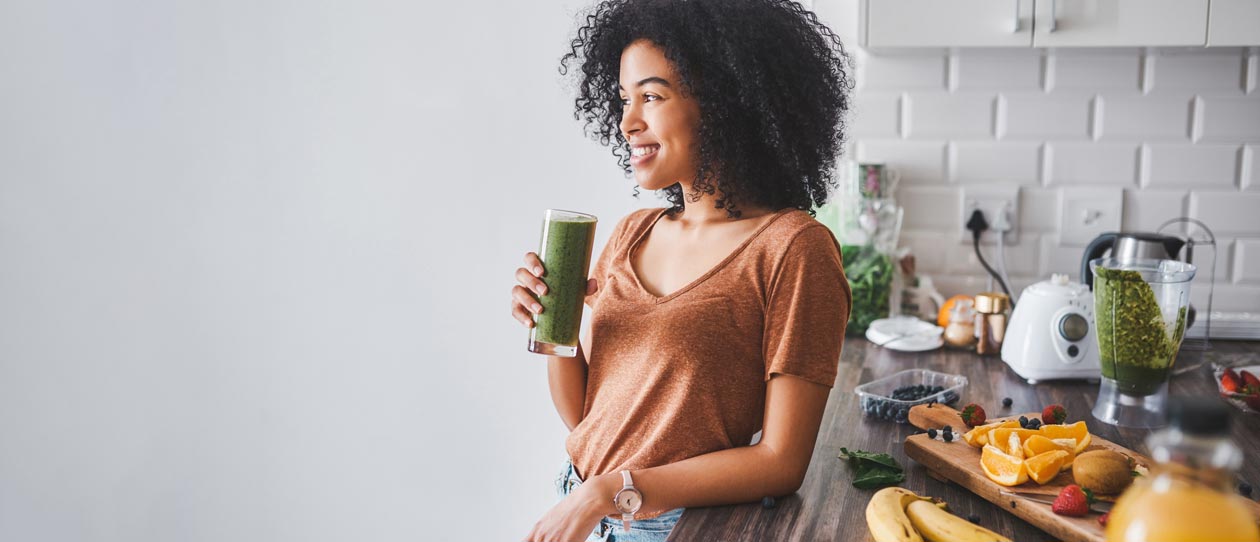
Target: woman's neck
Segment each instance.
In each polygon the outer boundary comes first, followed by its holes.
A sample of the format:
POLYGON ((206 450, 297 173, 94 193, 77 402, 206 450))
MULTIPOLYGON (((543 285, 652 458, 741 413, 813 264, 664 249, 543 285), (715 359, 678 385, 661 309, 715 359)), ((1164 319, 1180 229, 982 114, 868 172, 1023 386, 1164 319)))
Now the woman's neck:
POLYGON ((700 198, 693 200, 690 186, 683 183, 683 210, 673 217, 684 229, 731 223, 736 220, 753 219, 775 212, 771 209, 749 204, 739 204, 737 209, 740 214, 739 219, 731 219, 726 208, 718 208, 716 204, 721 192, 716 190, 714 194, 702 193, 700 198))

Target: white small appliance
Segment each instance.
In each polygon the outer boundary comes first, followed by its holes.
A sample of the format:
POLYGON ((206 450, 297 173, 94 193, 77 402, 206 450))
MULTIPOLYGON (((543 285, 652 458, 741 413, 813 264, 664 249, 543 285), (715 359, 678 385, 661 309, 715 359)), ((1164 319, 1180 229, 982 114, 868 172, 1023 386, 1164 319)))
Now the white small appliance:
POLYGON ((1101 375, 1094 321, 1094 297, 1089 287, 1080 283, 1070 282, 1066 274, 1053 274, 1051 279, 1033 284, 1023 291, 1012 313, 1001 351, 1001 358, 1015 372, 1030 383, 1042 380, 1069 379, 1099 379, 1101 375))

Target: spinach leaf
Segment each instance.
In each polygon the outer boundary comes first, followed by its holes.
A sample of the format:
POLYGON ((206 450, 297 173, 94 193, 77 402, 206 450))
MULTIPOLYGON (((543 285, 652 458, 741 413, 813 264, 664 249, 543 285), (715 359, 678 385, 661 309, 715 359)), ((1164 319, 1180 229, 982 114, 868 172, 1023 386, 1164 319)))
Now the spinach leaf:
POLYGON ((858 450, 851 451, 846 448, 841 448, 840 458, 845 459, 851 468, 855 471, 853 485, 860 489, 872 489, 890 485, 895 485, 903 481, 905 477, 903 469, 890 454, 869 452, 858 450))

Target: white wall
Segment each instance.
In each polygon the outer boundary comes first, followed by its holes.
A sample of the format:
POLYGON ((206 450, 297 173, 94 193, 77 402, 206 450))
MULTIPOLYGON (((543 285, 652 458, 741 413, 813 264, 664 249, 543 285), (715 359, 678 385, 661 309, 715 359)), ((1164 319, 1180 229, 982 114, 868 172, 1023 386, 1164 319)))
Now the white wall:
POLYGON ((524 331, 507 315, 508 291, 521 255, 536 246, 541 211, 549 206, 586 210, 601 216, 600 245, 619 216, 655 198, 636 200, 606 151, 584 138, 556 68, 573 26, 577 2, 360 2, 60 0, 0 3, 0 540, 80 541, 519 540, 554 500, 550 483, 563 457, 564 430, 547 396, 544 359, 524 353, 524 331))

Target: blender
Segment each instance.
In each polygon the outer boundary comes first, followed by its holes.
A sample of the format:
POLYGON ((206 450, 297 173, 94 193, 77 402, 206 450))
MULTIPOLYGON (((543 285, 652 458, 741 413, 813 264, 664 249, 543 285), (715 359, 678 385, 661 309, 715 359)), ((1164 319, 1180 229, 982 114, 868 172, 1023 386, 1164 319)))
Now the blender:
POLYGON ((1094 417, 1106 423, 1125 427, 1152 428, 1165 425, 1169 378, 1185 331, 1191 282, 1196 272, 1195 265, 1175 260, 1098 258, 1089 263, 1094 280, 1095 320, 1101 370, 1100 392, 1093 411, 1094 417))

